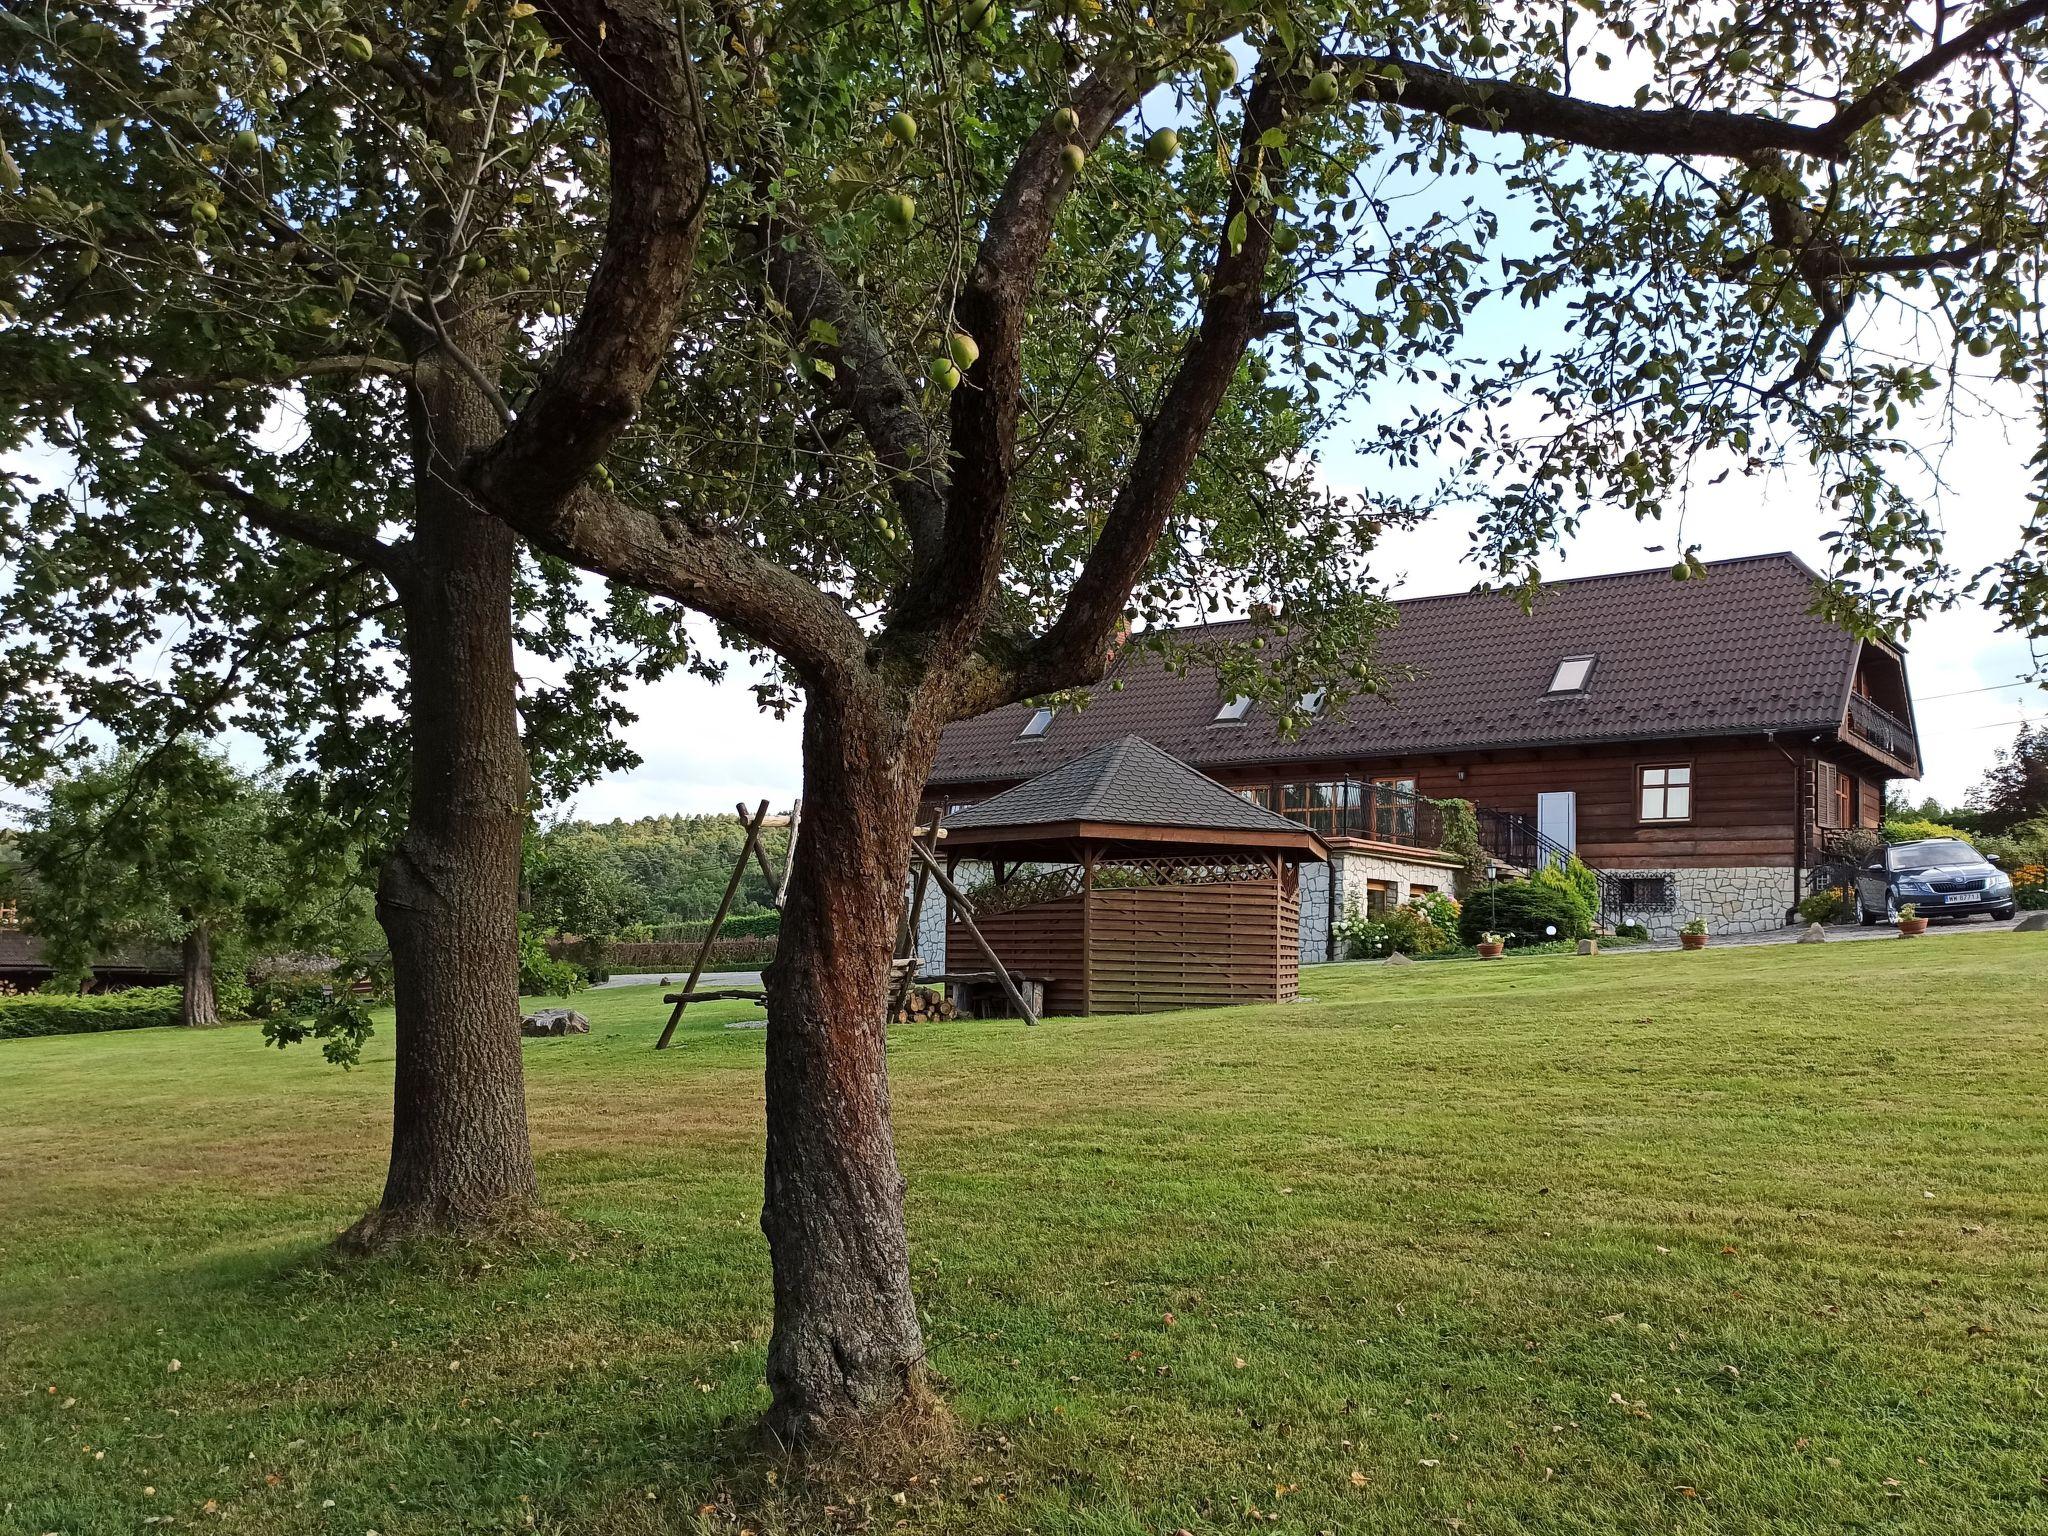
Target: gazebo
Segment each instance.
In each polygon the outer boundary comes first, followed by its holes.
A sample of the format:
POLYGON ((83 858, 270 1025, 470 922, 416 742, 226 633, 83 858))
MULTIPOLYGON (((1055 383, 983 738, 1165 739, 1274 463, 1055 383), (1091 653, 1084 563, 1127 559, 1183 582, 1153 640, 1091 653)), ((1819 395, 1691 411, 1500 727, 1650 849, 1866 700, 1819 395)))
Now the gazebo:
MULTIPOLYGON (((1245 799, 1143 739, 1130 734, 946 818, 941 849, 957 885, 962 864, 984 865, 987 879, 964 890, 983 938, 1011 972, 1045 983, 1045 1011, 1056 1014, 1117 1013, 1293 999, 1299 982, 1299 866, 1327 857, 1317 834, 1245 799)), ((984 963, 968 927, 949 906, 945 951, 949 973, 984 963)))

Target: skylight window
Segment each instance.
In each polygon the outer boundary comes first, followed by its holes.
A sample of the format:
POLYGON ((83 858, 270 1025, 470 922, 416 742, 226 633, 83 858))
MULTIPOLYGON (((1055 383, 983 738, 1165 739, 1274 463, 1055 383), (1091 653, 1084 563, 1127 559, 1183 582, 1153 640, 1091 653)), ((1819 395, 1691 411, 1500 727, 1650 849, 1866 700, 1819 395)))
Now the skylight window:
POLYGON ((1252 703, 1251 696, 1239 695, 1224 702, 1215 715, 1212 724, 1235 724, 1242 723, 1249 711, 1252 703))
POLYGON ((1592 655, 1567 656, 1559 662, 1547 691, 1551 695, 1583 693, 1586 689, 1596 658, 1592 655))
POLYGON ((1022 739, 1034 739, 1043 737, 1047 732, 1057 711, 1048 707, 1036 708, 1018 735, 1022 739))
POLYGON ((1326 690, 1319 688, 1303 693, 1298 700, 1298 707, 1301 712, 1307 714, 1318 714, 1322 706, 1326 690))

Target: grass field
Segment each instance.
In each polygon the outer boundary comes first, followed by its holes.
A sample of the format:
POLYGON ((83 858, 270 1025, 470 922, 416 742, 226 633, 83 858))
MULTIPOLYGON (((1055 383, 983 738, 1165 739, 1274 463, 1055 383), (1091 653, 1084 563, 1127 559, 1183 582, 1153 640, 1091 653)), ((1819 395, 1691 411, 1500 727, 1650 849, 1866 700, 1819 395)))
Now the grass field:
POLYGON ((95 1536, 160 1528, 293 1533, 890 1531, 980 1533, 2048 1532, 2048 939, 1987 935, 1886 943, 1310 971, 1298 1006, 1076 1021, 926 1025, 891 1034, 899 1130, 927 1338, 966 1432, 960 1461, 898 1486, 792 1490, 753 1444, 768 1320, 766 1248, 757 1226, 762 1035, 719 1028, 739 1007, 704 1008, 664 1056, 649 1050, 663 1011, 650 989, 592 994, 593 1036, 527 1043, 532 1115, 550 1204, 581 1227, 538 1249, 337 1266, 323 1244, 375 1197, 387 1133, 388 1031, 353 1075, 264 1049, 254 1028, 7 1042, 0 1057, 0 1531, 95 1536))

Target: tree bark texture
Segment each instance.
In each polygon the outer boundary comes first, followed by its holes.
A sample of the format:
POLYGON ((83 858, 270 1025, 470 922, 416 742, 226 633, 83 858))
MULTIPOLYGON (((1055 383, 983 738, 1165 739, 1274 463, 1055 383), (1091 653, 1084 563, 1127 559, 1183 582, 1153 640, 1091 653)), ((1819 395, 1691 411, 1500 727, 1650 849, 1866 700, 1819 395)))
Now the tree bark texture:
POLYGON ((182 987, 181 1022, 187 1027, 210 1027, 221 1023, 216 994, 210 934, 204 924, 194 923, 182 940, 182 987))
MULTIPOLYGON (((397 1057, 390 1166, 380 1206, 357 1225, 358 1242, 489 1228, 530 1209, 539 1197, 526 1117, 517 1002, 517 895, 529 780, 517 714, 512 607, 518 552, 513 531, 474 505, 455 477, 464 457, 497 434, 496 416, 472 383, 442 354, 432 354, 417 370, 412 406, 417 509, 408 561, 399 583, 404 615, 409 693, 410 802, 407 830, 382 869, 376 907, 393 955, 397 1013, 397 1057)), ((497 336, 457 336, 472 359, 500 356, 497 336)))
POLYGON ((853 701, 814 686, 807 706, 804 731, 804 840, 791 880, 777 959, 768 974, 766 1198, 761 1222, 771 1248, 775 1307, 766 1374, 773 1398, 767 1426, 786 1446, 829 1442, 842 1448, 902 1405, 915 1410, 926 1402, 924 1346, 910 1283, 902 1178, 892 1140, 884 1019, 890 963, 907 874, 908 842, 936 742, 936 729, 912 730, 869 695, 853 701))

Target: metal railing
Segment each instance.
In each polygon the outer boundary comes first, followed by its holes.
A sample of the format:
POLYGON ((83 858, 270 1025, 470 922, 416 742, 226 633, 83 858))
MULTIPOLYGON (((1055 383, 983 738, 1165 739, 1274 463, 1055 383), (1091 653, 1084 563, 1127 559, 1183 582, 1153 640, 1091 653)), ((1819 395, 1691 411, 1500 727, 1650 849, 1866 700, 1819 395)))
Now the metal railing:
POLYGON ((1917 755, 1913 733, 1908 725, 1863 694, 1851 694, 1846 721, 1849 733, 1903 763, 1917 765, 1917 755))
MULTIPOLYGON (((1495 862, 1526 872, 1548 867, 1561 868, 1577 856, 1575 851, 1544 833, 1533 819, 1521 813, 1474 806, 1480 846, 1495 862)), ((1630 904, 1631 887, 1628 878, 1587 866, 1595 879, 1599 894, 1597 918, 1601 924, 1610 926, 1623 920, 1630 904)))

